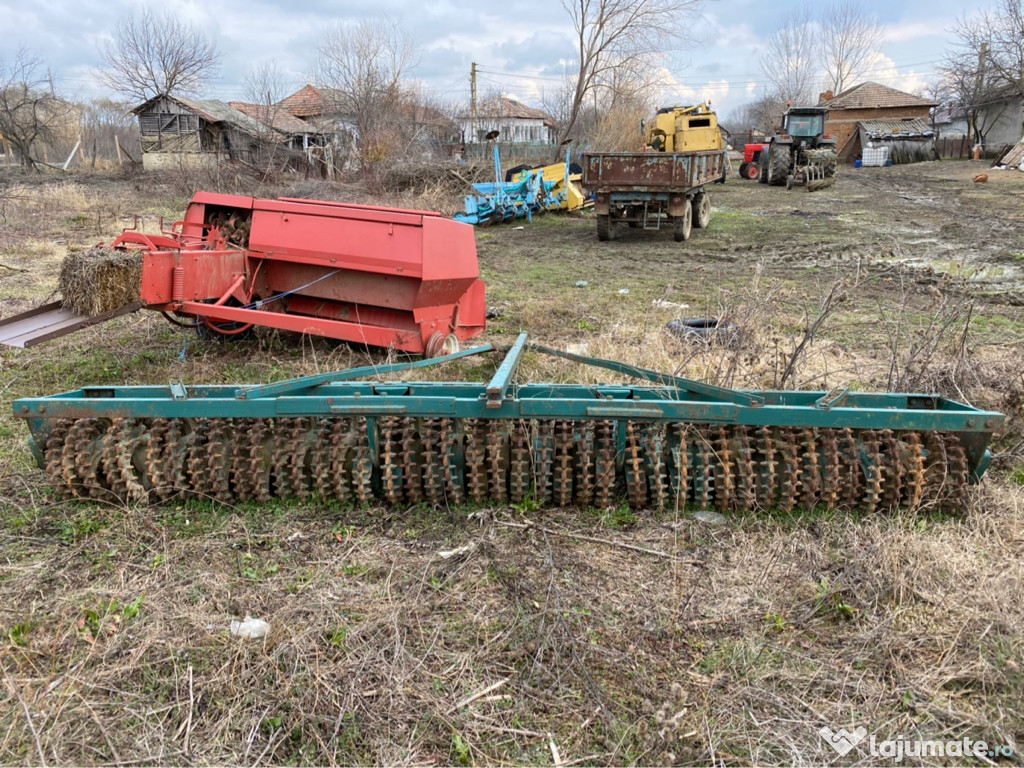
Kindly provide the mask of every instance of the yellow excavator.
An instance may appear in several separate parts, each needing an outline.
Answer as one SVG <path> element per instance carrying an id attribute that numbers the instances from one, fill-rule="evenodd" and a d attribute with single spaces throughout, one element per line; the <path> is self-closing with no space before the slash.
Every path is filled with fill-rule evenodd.
<path id="1" fill-rule="evenodd" d="M 716 114 L 710 109 L 710 103 L 703 103 L 691 106 L 675 106 L 660 108 L 650 119 L 642 122 L 645 149 L 662 152 L 678 152 L 724 150 L 726 145 L 719 128 Z"/>

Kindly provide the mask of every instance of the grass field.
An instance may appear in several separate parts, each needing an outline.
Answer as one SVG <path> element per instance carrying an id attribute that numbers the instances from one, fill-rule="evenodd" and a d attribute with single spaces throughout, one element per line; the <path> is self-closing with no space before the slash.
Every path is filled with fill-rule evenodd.
<path id="1" fill-rule="evenodd" d="M 1024 745 L 1024 360 L 1024 207 L 1024 173 L 992 172 L 987 185 L 974 185 L 972 164 L 947 162 L 886 169 L 843 169 L 835 187 L 811 195 L 732 179 L 713 191 L 711 226 L 680 245 L 667 233 L 621 229 L 615 241 L 599 244 L 590 213 L 539 217 L 530 225 L 480 229 L 476 243 L 494 317 L 482 341 L 508 342 L 523 329 L 539 342 L 735 387 L 932 391 L 1008 414 L 1007 427 L 993 445 L 994 465 L 962 510 L 876 515 L 771 511 L 705 519 L 694 510 L 632 512 L 626 505 L 552 512 L 532 506 L 394 509 L 288 504 L 231 506 L 192 501 L 149 507 L 58 501 L 30 456 L 25 426 L 11 416 L 9 401 L 103 383 L 258 383 L 366 363 L 387 353 L 273 332 L 226 344 L 185 335 L 154 313 L 137 313 L 28 350 L 0 349 L 0 762 L 9 765 L 369 765 L 893 765 L 863 742 L 841 758 L 817 731 L 864 728 L 877 739 L 978 740 L 1014 748 L 1014 758 L 905 757 L 903 765 L 1015 763 Z M 137 218 L 146 232 L 181 217 L 192 190 L 182 177 L 17 177 L 0 178 L 0 318 L 22 311 L 51 296 L 64 255 L 109 241 Z M 309 182 L 271 190 L 234 177 L 215 180 L 217 191 L 322 196 L 424 208 L 451 203 L 411 191 L 375 198 L 364 190 Z M 688 315 L 727 318 L 741 328 L 740 342 L 727 348 L 686 345 L 664 330 L 665 322 Z M 528 354 L 519 375 L 530 380 L 599 381 L 609 374 Z M 494 371 L 497 358 L 441 368 L 440 378 L 480 380 Z M 230 624 L 249 615 L 270 622 L 265 639 L 232 637 Z"/>

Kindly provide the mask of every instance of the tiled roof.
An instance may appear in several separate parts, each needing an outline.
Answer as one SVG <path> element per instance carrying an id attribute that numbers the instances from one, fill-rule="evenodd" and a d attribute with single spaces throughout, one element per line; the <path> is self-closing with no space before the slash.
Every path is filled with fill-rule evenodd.
<path id="1" fill-rule="evenodd" d="M 281 101 L 279 105 L 296 117 L 304 117 L 321 114 L 322 104 L 320 94 L 312 85 L 307 85 L 302 89 Z"/>
<path id="2" fill-rule="evenodd" d="M 341 99 L 337 96 L 337 92 L 332 89 L 319 88 L 308 84 L 295 93 L 281 101 L 279 105 L 296 117 L 303 118 L 323 115 L 327 113 L 337 111 L 333 106 L 341 103 Z"/>
<path id="3" fill-rule="evenodd" d="M 294 116 L 279 105 L 269 107 L 264 104 L 255 104 L 232 101 L 231 106 L 258 121 L 288 135 L 297 135 L 310 134 L 315 132 L 314 128 L 308 123 Z"/>
<path id="4" fill-rule="evenodd" d="M 494 99 L 487 100 L 478 107 L 478 117 L 485 118 L 510 118 L 542 120 L 546 125 L 555 125 L 555 119 L 541 110 L 530 107 L 506 96 L 501 96 Z"/>
<path id="5" fill-rule="evenodd" d="M 913 107 L 929 107 L 938 106 L 937 102 L 925 99 L 873 82 L 865 82 L 841 93 L 820 105 L 832 110 Z"/>

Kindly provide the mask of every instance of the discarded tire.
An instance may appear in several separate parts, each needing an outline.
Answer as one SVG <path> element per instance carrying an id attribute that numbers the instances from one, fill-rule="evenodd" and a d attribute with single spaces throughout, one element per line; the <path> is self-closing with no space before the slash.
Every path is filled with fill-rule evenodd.
<path id="1" fill-rule="evenodd" d="M 735 343 L 739 336 L 739 327 L 735 323 L 714 318 L 685 318 L 668 322 L 665 327 L 669 332 L 681 339 L 688 341 L 700 341 L 710 344 L 730 345 Z"/>

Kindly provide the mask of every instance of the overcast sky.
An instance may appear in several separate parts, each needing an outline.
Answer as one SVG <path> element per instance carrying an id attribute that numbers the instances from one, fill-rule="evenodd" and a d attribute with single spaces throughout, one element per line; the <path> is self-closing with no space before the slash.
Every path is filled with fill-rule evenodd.
<path id="1" fill-rule="evenodd" d="M 539 107 L 543 92 L 557 87 L 566 62 L 573 57 L 572 29 L 560 2 L 553 0 L 527 0 L 478 2 L 378 0 L 308 0 L 298 3 L 275 0 L 181 0 L 173 3 L 147 2 L 156 11 L 170 10 L 213 34 L 223 59 L 221 69 L 203 96 L 229 101 L 243 99 L 243 81 L 253 63 L 274 60 L 296 90 L 307 82 L 318 40 L 327 26 L 381 13 L 401 22 L 418 42 L 419 56 L 413 75 L 433 97 L 468 103 L 471 62 L 479 64 L 479 94 L 497 90 Z M 762 94 L 766 84 L 758 63 L 770 36 L 801 3 L 760 0 L 707 0 L 687 25 L 689 40 L 665 52 L 662 103 L 688 103 L 709 98 L 721 116 Z M 75 99 L 109 95 L 96 83 L 95 72 L 102 64 L 98 47 L 110 36 L 118 20 L 143 3 L 131 0 L 47 0 L 43 2 L 0 0 L 0 56 L 8 60 L 19 45 L 30 48 L 51 68 L 58 88 Z M 961 0 L 861 0 L 866 13 L 874 14 L 885 29 L 876 64 L 865 78 L 913 92 L 932 80 L 952 39 L 950 31 L 965 5 Z"/>

